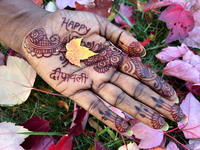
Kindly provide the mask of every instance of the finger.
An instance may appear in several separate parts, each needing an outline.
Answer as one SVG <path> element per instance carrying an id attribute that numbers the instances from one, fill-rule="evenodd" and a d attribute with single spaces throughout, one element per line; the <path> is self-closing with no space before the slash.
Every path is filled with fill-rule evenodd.
<path id="1" fill-rule="evenodd" d="M 141 56 L 145 56 L 146 52 L 144 48 L 134 37 L 124 30 L 119 28 L 111 23 L 107 20 L 106 19 L 101 17 L 97 17 L 98 21 L 99 21 L 100 31 L 99 31 L 101 36 L 106 37 L 107 40 L 109 40 L 115 45 L 130 56 L 140 57 Z"/>
<path id="2" fill-rule="evenodd" d="M 150 88 L 139 81 L 125 74 L 116 71 L 112 77 L 110 81 L 112 83 L 123 90 L 125 92 L 129 95 L 133 97 L 141 102 L 155 110 L 165 116 L 169 119 L 173 121 L 185 123 L 183 122 L 187 121 L 187 119 L 180 107 L 173 103 L 162 97 L 152 90 Z"/>
<path id="3" fill-rule="evenodd" d="M 121 89 L 110 83 L 104 83 L 98 90 L 94 90 L 95 92 L 96 93 L 106 101 L 112 105 L 124 111 L 140 121 L 149 126 L 156 129 L 160 129 L 167 130 L 168 128 L 167 124 L 161 116 L 148 107 L 133 99 L 128 95 L 121 90 Z"/>
<path id="4" fill-rule="evenodd" d="M 102 101 L 97 98 L 91 91 L 87 90 L 81 90 L 83 91 L 78 91 L 74 94 L 69 97 L 70 98 L 76 102 L 87 111 L 101 121 L 110 127 L 119 132 L 125 133 L 128 129 L 128 125 L 124 119 L 123 119 L 114 113 L 106 107 Z"/>
<path id="5" fill-rule="evenodd" d="M 152 88 L 153 90 L 169 100 L 178 103 L 178 98 L 175 91 L 166 81 L 159 77 L 156 73 L 146 66 L 140 62 L 132 58 L 124 56 L 124 58 L 122 64 L 120 64 L 119 70 L 135 78 Z"/>

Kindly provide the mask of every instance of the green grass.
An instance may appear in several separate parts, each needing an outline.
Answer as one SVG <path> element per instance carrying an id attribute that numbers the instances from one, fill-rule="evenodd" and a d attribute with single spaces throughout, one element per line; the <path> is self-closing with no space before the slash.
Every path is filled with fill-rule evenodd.
<path id="1" fill-rule="evenodd" d="M 41 116 L 49 121 L 59 118 L 73 111 L 74 107 L 74 103 L 71 99 L 51 95 L 42 93 L 32 90 L 32 91 L 27 101 L 21 105 L 9 107 L 0 107 L 0 121 L 3 122 L 5 121 L 9 122 L 13 122 L 19 125 L 26 121 L 34 116 Z M 133 26 L 138 35 L 137 38 L 139 41 L 143 41 L 147 39 L 149 34 L 155 29 L 157 35 L 155 41 L 152 41 L 145 47 L 147 51 L 147 55 L 141 59 L 144 64 L 150 64 L 152 69 L 156 71 L 164 68 L 165 64 L 161 63 L 155 56 L 164 47 L 163 44 L 168 32 L 165 23 L 158 20 L 158 14 L 151 12 L 153 19 L 149 19 L 149 26 L 147 23 L 143 12 L 141 12 L 136 9 L 133 13 L 135 17 L 135 23 Z M 111 129 L 108 129 L 106 125 L 96 119 L 95 119 L 104 130 L 106 128 L 106 131 L 102 134 L 90 135 L 81 134 L 74 138 L 75 144 L 74 150 L 84 150 L 88 149 L 92 145 L 94 145 L 94 138 L 96 137 L 103 146 L 107 147 L 111 150 L 115 150 L 124 144 L 120 134 Z M 70 127 L 72 120 L 73 115 L 69 115 L 69 116 L 60 120 L 50 123 L 50 132 L 65 132 Z M 50 86 L 45 83 L 38 75 L 36 81 L 34 87 L 43 86 L 52 90 L 53 90 Z M 175 136 L 178 140 L 184 144 L 188 143 L 184 137 L 182 132 L 176 134 L 170 133 L 171 136 Z M 130 1 L 126 0 L 114 0 L 114 5 L 118 11 L 120 2 L 128 3 L 128 4 L 137 6 L 136 4 Z M 57 105 L 55 100 L 62 100 L 67 102 L 69 106 L 69 112 L 64 108 Z M 85 132 L 90 133 L 96 133 L 96 130 L 94 129 L 87 123 L 85 128 Z M 171 80 L 176 82 L 178 80 L 175 78 L 167 77 L 160 72 L 157 73 L 165 79 Z M 169 120 L 167 120 L 171 128 L 171 129 L 177 127 L 177 124 Z M 0 51 L 2 51 L 6 54 L 7 47 L 0 45 Z M 179 41 L 169 44 L 172 45 L 180 45 Z M 131 139 L 125 138 L 126 143 L 133 141 Z M 134 36 L 133 28 L 132 28 L 130 31 Z M 147 0 L 142 0 L 143 3 L 147 3 Z M 115 138 L 110 134 L 113 132 Z M 13 109 L 17 109 L 16 112 L 13 112 Z M 181 86 L 175 85 L 179 88 Z M 44 0 L 47 2 L 50 0 Z M 114 20 L 111 22 L 115 23 Z"/>

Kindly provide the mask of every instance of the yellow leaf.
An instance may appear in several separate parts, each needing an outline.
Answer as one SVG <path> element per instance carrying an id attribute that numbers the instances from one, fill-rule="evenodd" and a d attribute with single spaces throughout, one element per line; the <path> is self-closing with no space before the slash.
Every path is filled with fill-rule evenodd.
<path id="1" fill-rule="evenodd" d="M 71 43 L 67 43 L 66 46 L 67 51 L 66 53 L 66 57 L 69 61 L 70 62 L 73 64 L 78 66 L 81 67 L 80 62 L 80 60 L 84 60 L 89 58 L 90 57 L 95 55 L 99 53 L 95 53 L 89 50 L 89 48 L 85 47 L 80 45 L 81 43 L 82 38 L 76 38 L 78 39 L 74 39 L 69 42 Z"/>

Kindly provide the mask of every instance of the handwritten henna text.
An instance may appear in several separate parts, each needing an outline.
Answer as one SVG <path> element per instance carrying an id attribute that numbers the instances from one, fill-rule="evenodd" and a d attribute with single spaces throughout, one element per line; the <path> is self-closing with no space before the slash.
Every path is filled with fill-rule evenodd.
<path id="1" fill-rule="evenodd" d="M 80 82 L 85 84 L 87 79 L 88 79 L 88 78 L 85 73 L 81 73 L 81 75 L 75 74 L 70 74 L 62 72 L 61 73 L 61 68 L 58 68 L 52 71 L 54 72 L 50 74 L 50 78 L 54 80 L 59 80 L 61 77 L 62 81 L 70 82 L 69 81 L 69 80 L 73 80 L 73 82 Z"/>

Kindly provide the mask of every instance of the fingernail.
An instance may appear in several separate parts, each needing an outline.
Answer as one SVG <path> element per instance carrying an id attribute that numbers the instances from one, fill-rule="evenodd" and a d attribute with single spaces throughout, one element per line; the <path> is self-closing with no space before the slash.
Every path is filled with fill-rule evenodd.
<path id="1" fill-rule="evenodd" d="M 180 122 L 180 123 L 184 124 L 188 122 L 188 119 L 186 115 L 184 113 L 184 116 Z"/>
<path id="2" fill-rule="evenodd" d="M 133 132 L 129 126 L 126 132 L 123 133 L 126 134 L 128 136 L 132 136 Z"/>
<path id="3" fill-rule="evenodd" d="M 174 102 L 174 103 L 178 104 L 179 102 L 179 98 L 177 97 Z"/>
<path id="4" fill-rule="evenodd" d="M 169 126 L 165 121 L 165 125 L 161 128 L 161 130 L 166 131 L 169 129 Z"/>

